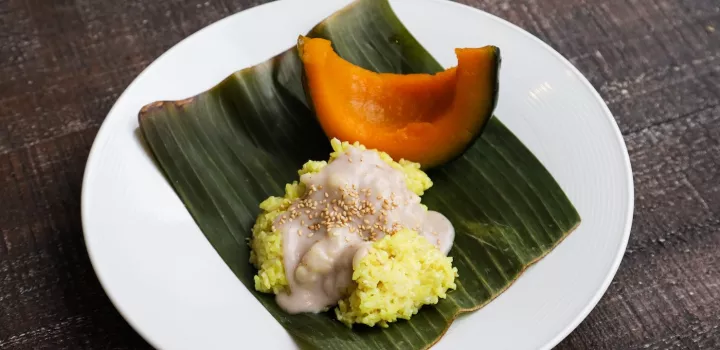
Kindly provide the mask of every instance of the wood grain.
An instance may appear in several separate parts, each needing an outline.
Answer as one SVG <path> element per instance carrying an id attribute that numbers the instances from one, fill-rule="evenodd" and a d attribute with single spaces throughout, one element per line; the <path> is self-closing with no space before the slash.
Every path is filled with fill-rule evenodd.
<path id="1" fill-rule="evenodd" d="M 714 0 L 466 0 L 460 1 L 509 20 L 541 38 L 571 60 L 598 89 L 617 118 L 631 154 L 636 186 L 636 212 L 628 251 L 613 284 L 594 311 L 557 349 L 720 349 L 720 124 L 720 2 Z M 82 175 L 89 148 L 100 124 L 119 94 L 145 66 L 184 37 L 217 20 L 265 1 L 231 0 L 191 1 L 27 0 L 1 0 L 0 5 L 0 349 L 140 349 L 149 347 L 125 322 L 106 297 L 91 268 L 82 237 L 79 208 Z"/>

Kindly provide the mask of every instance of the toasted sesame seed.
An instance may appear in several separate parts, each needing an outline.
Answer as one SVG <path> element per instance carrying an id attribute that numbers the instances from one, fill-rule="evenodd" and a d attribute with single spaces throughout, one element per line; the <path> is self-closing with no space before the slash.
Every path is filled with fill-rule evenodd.
<path id="1" fill-rule="evenodd" d="M 324 194 L 325 199 L 326 198 L 330 197 L 329 196 L 329 195 L 326 191 Z"/>
<path id="2" fill-rule="evenodd" d="M 297 235 L 300 236 L 302 236 L 302 230 L 300 229 L 297 230 Z"/>

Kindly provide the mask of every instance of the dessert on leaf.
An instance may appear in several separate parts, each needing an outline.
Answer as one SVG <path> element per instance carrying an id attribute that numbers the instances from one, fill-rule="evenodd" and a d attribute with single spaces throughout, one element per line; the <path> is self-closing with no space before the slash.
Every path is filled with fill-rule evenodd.
<path id="1" fill-rule="evenodd" d="M 139 123 L 144 137 L 158 164 L 209 242 L 240 281 L 303 348 L 324 349 L 428 348 L 440 339 L 457 316 L 481 308 L 508 288 L 529 266 L 543 258 L 581 222 L 577 211 L 549 172 L 512 132 L 493 116 L 499 89 L 500 50 L 493 46 L 456 49 L 457 66 L 446 70 L 419 44 L 393 12 L 388 0 L 358 0 L 320 22 L 290 49 L 258 65 L 237 71 L 209 90 L 185 100 L 155 102 L 141 109 Z M 323 157 L 333 148 L 328 161 L 311 161 Z"/>

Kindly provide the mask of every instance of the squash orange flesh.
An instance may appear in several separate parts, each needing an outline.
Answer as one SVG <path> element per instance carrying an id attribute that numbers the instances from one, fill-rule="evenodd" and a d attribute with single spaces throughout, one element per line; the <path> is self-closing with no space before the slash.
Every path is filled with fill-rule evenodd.
<path id="1" fill-rule="evenodd" d="M 374 148 L 388 153 L 395 159 L 405 159 L 420 163 L 426 168 L 440 164 L 460 154 L 476 137 L 494 109 L 496 95 L 497 63 L 497 48 L 491 46 L 474 49 L 456 49 L 458 66 L 436 74 L 398 74 L 376 73 L 354 65 L 338 56 L 333 50 L 330 41 L 323 39 L 312 39 L 301 37 L 298 46 L 301 58 L 304 64 L 306 88 L 318 119 L 328 137 L 352 142 L 357 141 L 370 148 Z"/>

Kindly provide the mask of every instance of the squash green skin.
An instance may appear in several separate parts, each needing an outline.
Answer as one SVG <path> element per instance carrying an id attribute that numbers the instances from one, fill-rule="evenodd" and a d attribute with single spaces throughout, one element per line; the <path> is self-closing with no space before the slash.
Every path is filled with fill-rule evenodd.
<path id="1" fill-rule="evenodd" d="M 491 79 L 493 82 L 493 86 L 491 94 L 491 98 L 492 102 L 485 111 L 479 111 L 478 121 L 481 125 L 474 134 L 473 138 L 462 149 L 457 152 L 449 153 L 447 158 L 441 163 L 435 166 L 439 166 L 453 161 L 462 156 L 478 139 L 482 134 L 489 122 L 494 116 L 494 112 L 497 106 L 499 94 L 500 84 L 499 82 L 500 70 L 502 62 L 501 49 L 497 47 L 493 47 L 494 68 L 492 71 L 493 73 Z M 430 168 L 423 167 L 425 170 Z"/>

